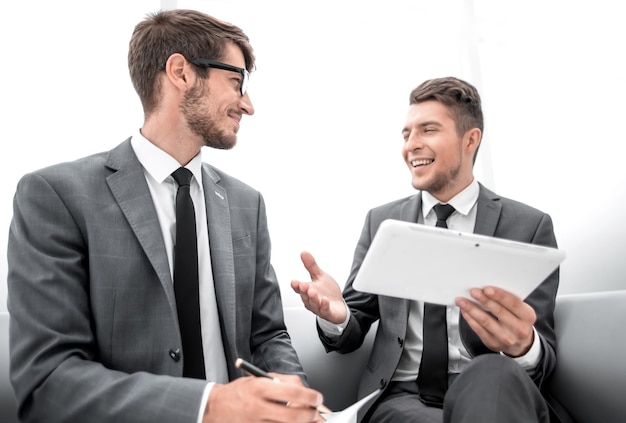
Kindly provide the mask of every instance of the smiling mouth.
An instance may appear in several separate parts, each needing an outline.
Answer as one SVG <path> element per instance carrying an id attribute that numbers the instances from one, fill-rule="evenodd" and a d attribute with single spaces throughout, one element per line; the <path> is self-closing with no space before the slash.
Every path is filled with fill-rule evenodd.
<path id="1" fill-rule="evenodd" d="M 420 160 L 413 160 L 410 162 L 413 167 L 417 167 L 431 164 L 435 161 L 432 159 L 422 159 Z"/>

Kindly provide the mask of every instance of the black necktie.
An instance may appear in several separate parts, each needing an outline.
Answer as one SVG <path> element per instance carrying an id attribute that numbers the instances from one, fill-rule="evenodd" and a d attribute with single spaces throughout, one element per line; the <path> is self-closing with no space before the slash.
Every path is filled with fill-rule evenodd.
<path id="1" fill-rule="evenodd" d="M 423 350 L 417 382 L 419 387 L 419 394 L 421 401 L 428 405 L 442 408 L 444 396 L 447 389 L 448 361 L 448 348 L 446 316 L 446 306 L 438 304 L 424 303 L 423 340 Z M 455 211 L 454 207 L 448 204 L 436 204 L 434 208 L 437 218 L 436 227 L 447 228 L 446 219 Z"/>
<path id="2" fill-rule="evenodd" d="M 436 227 L 448 228 L 447 223 L 447 219 L 455 210 L 453 206 L 449 204 L 441 204 L 441 203 L 434 206 L 434 210 L 437 216 Z"/>
<path id="3" fill-rule="evenodd" d="M 176 242 L 174 252 L 174 287 L 181 335 L 184 367 L 182 376 L 205 379 L 205 374 L 200 321 L 197 240 L 194 206 L 190 194 L 190 184 L 193 174 L 187 169 L 182 167 L 171 174 L 179 185 L 176 197 Z"/>

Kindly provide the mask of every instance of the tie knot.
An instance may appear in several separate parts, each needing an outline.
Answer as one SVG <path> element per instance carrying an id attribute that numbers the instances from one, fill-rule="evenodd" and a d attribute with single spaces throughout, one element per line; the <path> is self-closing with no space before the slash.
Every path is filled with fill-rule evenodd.
<path id="1" fill-rule="evenodd" d="M 173 177 L 180 187 L 181 186 L 189 186 L 193 175 L 191 171 L 186 168 L 182 167 L 180 167 L 174 172 L 172 174 Z"/>
<path id="2" fill-rule="evenodd" d="M 452 205 L 448 204 L 442 204 L 440 203 L 434 206 L 434 210 L 437 216 L 437 222 L 436 226 L 443 227 L 447 227 L 446 221 L 449 216 L 456 210 Z"/>

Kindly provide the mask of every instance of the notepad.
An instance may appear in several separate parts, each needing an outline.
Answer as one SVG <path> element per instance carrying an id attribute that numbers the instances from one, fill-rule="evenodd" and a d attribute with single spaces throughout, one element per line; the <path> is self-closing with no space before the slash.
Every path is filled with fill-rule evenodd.
<path id="1" fill-rule="evenodd" d="M 336 412 L 322 416 L 326 421 L 334 423 L 357 423 L 358 411 L 369 401 L 380 393 L 383 389 L 378 389 L 368 395 L 340 412 Z"/>
<path id="2" fill-rule="evenodd" d="M 391 219 L 382 222 L 369 248 L 353 283 L 353 288 L 359 291 L 453 306 L 456 297 L 463 296 L 471 299 L 469 292 L 471 288 L 493 285 L 509 291 L 524 299 L 561 264 L 567 254 L 559 249 L 486 236 Z"/>

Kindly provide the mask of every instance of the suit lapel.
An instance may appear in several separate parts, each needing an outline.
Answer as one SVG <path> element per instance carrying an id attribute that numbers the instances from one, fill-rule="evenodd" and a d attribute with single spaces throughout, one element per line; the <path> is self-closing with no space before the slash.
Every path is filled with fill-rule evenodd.
<path id="1" fill-rule="evenodd" d="M 487 189 L 483 186 L 479 184 L 479 196 L 477 202 L 477 209 L 474 233 L 489 236 L 494 236 L 500 217 L 502 207 L 499 201 L 499 196 Z"/>
<path id="2" fill-rule="evenodd" d="M 394 321 L 391 327 L 398 327 L 399 333 L 406 333 L 406 329 L 410 310 L 410 300 L 387 297 L 380 297 L 380 300 L 383 305 L 380 309 L 390 312 L 390 315 L 394 317 Z M 410 222 L 417 223 L 419 214 L 419 210 L 421 210 L 421 192 L 416 195 L 408 197 L 404 201 L 400 203 L 399 214 L 399 220 Z M 390 318 L 387 315 L 385 319 Z"/>
<path id="3" fill-rule="evenodd" d="M 115 172 L 106 178 L 108 186 L 155 271 L 166 293 L 170 305 L 175 311 L 175 299 L 166 250 L 153 201 L 144 174 L 143 169 L 134 152 L 129 139 L 110 151 L 106 165 Z"/>
<path id="4" fill-rule="evenodd" d="M 230 345 L 236 345 L 236 326 L 235 269 L 232 239 L 230 209 L 226 190 L 218 184 L 220 177 L 208 165 L 203 163 L 203 183 L 207 214 L 207 221 L 213 278 L 222 331 L 229 342 L 224 342 L 225 350 Z M 232 360 L 228 360 L 228 354 L 227 359 L 230 374 L 234 374 L 234 368 L 230 368 Z"/>
<path id="5" fill-rule="evenodd" d="M 422 204 L 421 191 L 418 194 L 405 198 L 405 200 L 400 203 L 399 214 L 399 219 L 403 221 L 411 222 L 416 223 L 418 222 L 419 211 L 421 210 L 421 202 Z"/>

